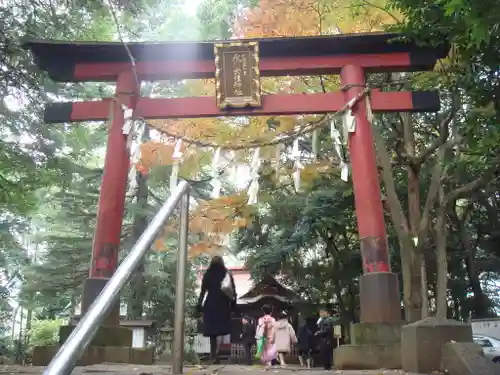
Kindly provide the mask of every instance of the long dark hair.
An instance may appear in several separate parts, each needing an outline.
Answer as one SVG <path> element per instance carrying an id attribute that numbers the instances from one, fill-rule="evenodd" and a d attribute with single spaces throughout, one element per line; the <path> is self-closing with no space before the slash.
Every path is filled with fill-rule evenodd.
<path id="1" fill-rule="evenodd" d="M 211 261 L 207 270 L 207 271 L 212 268 L 217 267 L 215 268 L 220 267 L 226 269 L 223 258 L 220 256 L 213 256 L 211 259 Z"/>
<path id="2" fill-rule="evenodd" d="M 207 269 L 203 278 L 207 284 L 216 284 L 220 285 L 225 275 L 226 275 L 227 269 L 221 256 L 213 256 L 210 263 L 209 267 Z"/>

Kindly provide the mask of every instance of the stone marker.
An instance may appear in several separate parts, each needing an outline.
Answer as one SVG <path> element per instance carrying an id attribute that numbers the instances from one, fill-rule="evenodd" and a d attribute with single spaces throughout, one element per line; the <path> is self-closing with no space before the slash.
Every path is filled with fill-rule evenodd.
<path id="1" fill-rule="evenodd" d="M 451 375 L 496 375 L 500 374 L 500 365 L 494 363 L 489 359 L 483 356 L 482 348 L 478 344 L 472 343 L 465 343 L 451 342 L 443 345 L 442 352 L 441 370 Z"/>
<path id="2" fill-rule="evenodd" d="M 472 330 L 471 325 L 454 320 L 436 318 L 432 317 L 407 325 L 402 328 L 401 348 L 402 354 L 402 369 L 407 372 L 426 373 L 430 373 L 440 369 L 441 361 L 441 354 L 443 345 L 451 341 L 472 343 Z"/>

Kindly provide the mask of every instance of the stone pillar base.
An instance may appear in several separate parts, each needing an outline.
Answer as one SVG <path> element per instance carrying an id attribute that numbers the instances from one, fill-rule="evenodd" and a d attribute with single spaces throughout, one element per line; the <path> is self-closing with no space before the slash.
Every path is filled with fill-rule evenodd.
<path id="1" fill-rule="evenodd" d="M 396 274 L 389 272 L 377 272 L 375 273 L 369 273 L 365 274 L 360 277 L 360 310 L 361 312 L 360 321 L 366 323 L 396 323 L 401 322 L 402 318 L 401 305 L 398 279 Z"/>
<path id="2" fill-rule="evenodd" d="M 108 281 L 110 279 L 104 278 L 89 278 L 84 281 L 83 290 L 82 307 L 82 316 L 87 312 L 91 305 L 100 293 Z M 119 300 L 114 303 L 103 324 L 105 326 L 118 326 L 120 319 L 120 311 Z"/>
<path id="3" fill-rule="evenodd" d="M 440 369 L 443 345 L 451 341 L 460 342 L 472 342 L 472 330 L 471 325 L 454 320 L 434 318 L 428 318 L 423 320 L 407 325 L 402 328 L 402 368 L 405 372 L 430 373 Z"/>
<path id="4" fill-rule="evenodd" d="M 144 365 L 152 365 L 154 357 L 154 348 L 140 348 L 103 346 L 89 346 L 84 352 L 80 359 L 76 363 L 77 366 L 84 366 L 103 363 L 107 362 L 112 363 L 122 363 Z M 59 346 L 38 346 L 33 348 L 32 362 L 34 366 L 47 366 L 55 355 L 59 349 Z"/>
<path id="5" fill-rule="evenodd" d="M 362 370 L 369 369 L 397 369 L 401 368 L 401 330 L 402 322 L 396 322 L 394 323 L 359 323 L 351 325 L 351 339 L 352 345 L 342 345 L 334 350 L 334 363 L 337 369 L 341 370 L 350 369 Z"/>
<path id="6" fill-rule="evenodd" d="M 401 369 L 401 345 L 399 344 L 373 345 L 343 345 L 336 349 L 335 348 L 334 362 L 335 367 L 340 370 L 359 370 L 382 369 Z"/>
<path id="7" fill-rule="evenodd" d="M 350 329 L 350 343 L 357 345 L 386 344 L 401 343 L 401 329 L 404 323 L 400 322 L 390 323 L 361 323 L 351 324 Z"/>

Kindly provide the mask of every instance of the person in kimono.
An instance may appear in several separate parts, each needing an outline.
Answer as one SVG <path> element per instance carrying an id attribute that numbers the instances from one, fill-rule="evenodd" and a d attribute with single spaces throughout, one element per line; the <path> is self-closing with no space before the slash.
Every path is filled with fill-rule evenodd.
<path id="1" fill-rule="evenodd" d="M 263 339 L 264 343 L 260 357 L 261 361 L 265 364 L 268 369 L 271 368 L 273 360 L 277 359 L 276 358 L 276 346 L 274 342 L 274 331 L 276 320 L 271 316 L 272 312 L 272 307 L 268 305 L 264 305 L 262 309 L 264 315 L 259 318 L 257 328 L 256 338 L 259 340 Z"/>
<path id="2" fill-rule="evenodd" d="M 294 329 L 288 320 L 288 316 L 286 312 L 282 311 L 278 316 L 278 320 L 276 322 L 274 332 L 274 340 L 278 357 L 281 367 L 286 367 L 285 359 L 285 355 L 289 354 L 293 345 L 297 343 L 297 339 L 296 334 Z"/>

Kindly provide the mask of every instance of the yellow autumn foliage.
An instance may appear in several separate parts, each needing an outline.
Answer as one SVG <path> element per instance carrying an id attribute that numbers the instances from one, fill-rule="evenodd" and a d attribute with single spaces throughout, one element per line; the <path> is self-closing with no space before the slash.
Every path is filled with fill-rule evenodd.
<path id="1" fill-rule="evenodd" d="M 247 226 L 251 219 L 252 208 L 247 205 L 247 198 L 246 194 L 237 194 L 239 195 L 224 196 L 219 198 L 201 202 L 190 212 L 189 225 L 190 233 L 198 233 L 203 240 L 190 247 L 190 255 L 197 254 L 210 250 L 210 254 L 214 255 L 214 251 L 222 251 L 223 247 L 220 243 L 224 241 L 225 237 L 235 229 Z M 155 250 L 160 251 L 166 251 L 163 238 L 167 234 L 173 234 L 178 232 L 178 219 L 173 219 L 165 225 L 159 237 L 153 245 Z"/>

